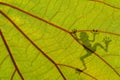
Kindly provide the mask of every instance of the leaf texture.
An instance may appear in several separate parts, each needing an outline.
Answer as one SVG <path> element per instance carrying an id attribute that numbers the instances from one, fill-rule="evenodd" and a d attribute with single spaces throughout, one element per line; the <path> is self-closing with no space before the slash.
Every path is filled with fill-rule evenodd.
<path id="1" fill-rule="evenodd" d="M 120 32 L 119 28 L 120 22 L 120 4 L 119 0 L 14 0 L 0 0 L 0 58 L 0 80 L 120 80 L 120 46 Z M 90 46 L 86 46 L 90 43 L 92 47 L 97 43 L 105 47 L 104 41 L 111 40 L 108 46 L 108 51 L 105 51 L 104 48 L 98 47 L 97 46 L 95 51 Z M 95 42 L 91 43 L 89 41 L 85 41 L 86 36 L 80 38 L 80 33 L 82 36 L 82 31 L 88 36 L 88 40 L 92 40 L 94 36 L 93 33 L 98 33 L 95 38 Z M 92 53 L 91 55 L 84 58 L 85 64 L 87 68 L 83 72 L 84 66 L 82 60 L 81 62 L 81 57 L 88 53 Z M 76 37 L 74 34 L 73 30 L 76 30 Z M 83 39 L 84 41 L 77 39 L 79 38 Z"/>

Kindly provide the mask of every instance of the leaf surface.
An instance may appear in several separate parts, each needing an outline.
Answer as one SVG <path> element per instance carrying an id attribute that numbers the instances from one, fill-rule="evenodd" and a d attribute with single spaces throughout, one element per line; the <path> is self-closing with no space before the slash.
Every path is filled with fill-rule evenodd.
<path id="1" fill-rule="evenodd" d="M 14 0 L 16 1 L 10 0 L 0 0 L 0 58 L 0 80 L 120 80 L 120 46 L 120 32 L 119 28 L 120 22 L 120 4 L 119 0 Z M 110 43 L 108 46 L 108 51 L 106 52 L 102 47 L 96 47 L 96 52 L 89 46 L 87 46 L 89 43 L 82 41 L 78 40 L 81 33 L 84 32 L 87 34 L 89 40 L 92 40 L 94 36 L 93 35 L 96 29 L 98 34 L 97 34 L 93 43 L 90 43 L 92 47 L 97 43 L 98 43 L 105 47 L 103 40 L 105 37 L 109 37 Z M 79 58 L 89 52 L 93 54 L 84 59 L 87 69 L 82 72 L 81 71 L 84 67 L 83 63 Z M 77 29 L 76 33 L 77 37 L 76 38 L 72 30 Z M 82 40 L 85 40 L 85 35 Z"/>

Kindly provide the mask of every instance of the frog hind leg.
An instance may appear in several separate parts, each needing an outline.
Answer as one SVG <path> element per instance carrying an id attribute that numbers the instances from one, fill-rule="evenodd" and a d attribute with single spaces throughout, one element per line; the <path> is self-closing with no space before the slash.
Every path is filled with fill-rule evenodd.
<path id="1" fill-rule="evenodd" d="M 84 67 L 83 71 L 87 69 L 85 62 L 85 58 L 89 57 L 89 56 L 93 53 L 89 52 L 88 53 L 80 57 L 80 61 L 81 60 Z"/>

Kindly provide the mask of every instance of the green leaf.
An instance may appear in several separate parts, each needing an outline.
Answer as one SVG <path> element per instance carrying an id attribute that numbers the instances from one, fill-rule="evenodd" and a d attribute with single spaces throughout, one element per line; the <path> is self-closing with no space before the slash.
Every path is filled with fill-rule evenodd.
<path id="1" fill-rule="evenodd" d="M 120 80 L 120 46 L 119 48 L 120 42 L 120 33 L 119 29 L 120 21 L 120 4 L 119 0 L 14 0 L 16 1 L 8 0 L 0 0 L 0 80 Z"/>

